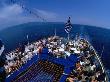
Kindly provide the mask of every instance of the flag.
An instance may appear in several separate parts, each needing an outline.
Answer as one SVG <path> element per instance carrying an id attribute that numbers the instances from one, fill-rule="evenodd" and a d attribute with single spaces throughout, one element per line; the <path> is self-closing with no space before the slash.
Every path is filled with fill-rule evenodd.
<path id="1" fill-rule="evenodd" d="M 65 26 L 65 30 L 67 34 L 68 33 L 71 31 L 72 27 L 71 21 L 70 20 L 70 16 Z"/>

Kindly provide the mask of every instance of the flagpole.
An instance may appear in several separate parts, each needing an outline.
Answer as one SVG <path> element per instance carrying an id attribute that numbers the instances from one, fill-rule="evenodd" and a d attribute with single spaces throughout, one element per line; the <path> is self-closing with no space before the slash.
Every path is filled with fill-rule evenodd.
<path id="1" fill-rule="evenodd" d="M 67 37 L 69 41 L 69 32 L 68 34 L 68 37 Z"/>

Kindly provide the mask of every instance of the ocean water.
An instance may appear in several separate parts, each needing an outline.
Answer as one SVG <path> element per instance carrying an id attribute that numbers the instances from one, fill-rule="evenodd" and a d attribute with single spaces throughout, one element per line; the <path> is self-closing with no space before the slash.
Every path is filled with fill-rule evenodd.
<path id="1" fill-rule="evenodd" d="M 15 26 L 4 29 L 0 31 L 0 40 L 1 38 L 4 43 L 5 47 L 5 53 L 9 52 L 9 51 L 13 50 L 19 46 L 19 44 L 23 44 L 28 42 L 29 41 L 30 43 L 42 38 L 45 38 L 49 36 L 53 36 L 54 34 L 55 27 L 56 29 L 57 35 L 63 37 L 67 37 L 67 35 L 64 29 L 64 23 L 56 23 L 58 22 L 54 23 L 48 22 L 49 23 L 44 23 L 36 22 L 38 23 L 32 22 L 34 23 L 28 23 Z M 105 29 L 100 27 L 91 26 L 83 25 L 74 24 L 70 34 L 70 38 L 73 39 L 75 38 L 76 34 L 80 34 L 86 37 L 96 50 L 100 56 L 106 69 L 107 69 L 108 72 L 110 68 L 110 31 L 109 29 Z M 27 41 L 27 34 L 29 38 L 28 39 Z"/>

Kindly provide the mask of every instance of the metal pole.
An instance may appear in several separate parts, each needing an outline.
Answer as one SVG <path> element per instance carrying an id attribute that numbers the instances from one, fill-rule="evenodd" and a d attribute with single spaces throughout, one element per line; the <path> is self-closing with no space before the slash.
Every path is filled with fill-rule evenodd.
<path id="1" fill-rule="evenodd" d="M 69 32 L 68 34 L 68 41 L 69 39 Z"/>
<path id="2" fill-rule="evenodd" d="M 29 46 L 29 36 L 27 34 L 27 40 Z"/>
<path id="3" fill-rule="evenodd" d="M 56 36 L 56 29 L 55 27 L 55 31 L 54 34 L 55 32 L 54 36 Z"/>

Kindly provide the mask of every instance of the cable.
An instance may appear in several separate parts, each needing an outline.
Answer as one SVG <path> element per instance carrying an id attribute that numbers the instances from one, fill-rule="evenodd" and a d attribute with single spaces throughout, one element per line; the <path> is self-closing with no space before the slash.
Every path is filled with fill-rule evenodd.
<path id="1" fill-rule="evenodd" d="M 38 15 L 38 13 L 28 8 L 20 2 L 17 2 L 17 0 L 11 0 L 10 2 L 13 4 L 17 4 L 18 5 L 24 10 L 30 14 L 36 17 L 37 18 L 41 19 L 43 22 L 44 22 L 48 21 L 46 19 L 41 17 L 41 16 Z"/>

